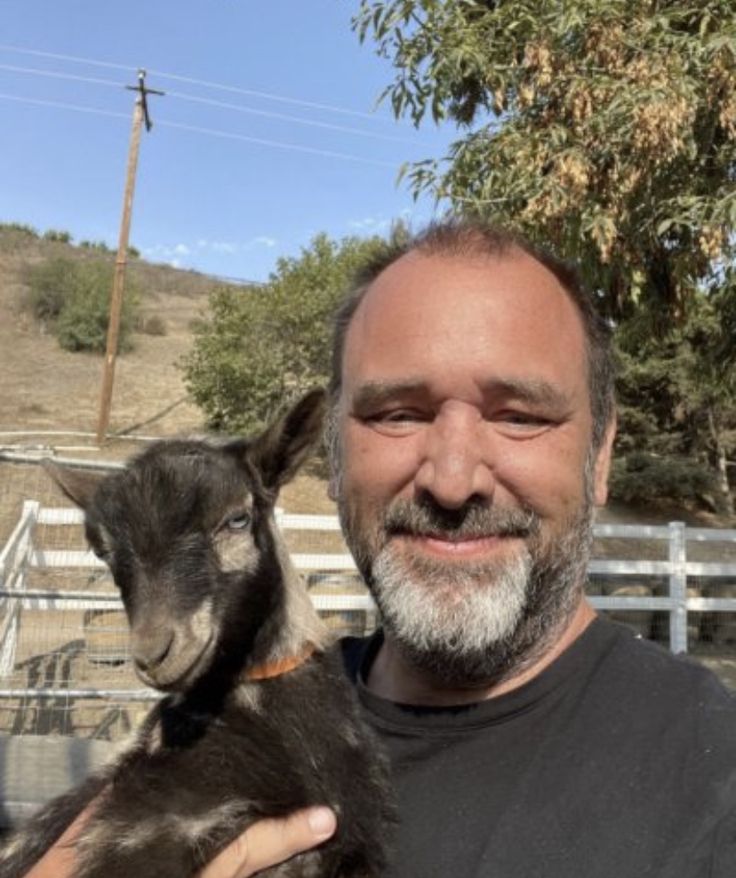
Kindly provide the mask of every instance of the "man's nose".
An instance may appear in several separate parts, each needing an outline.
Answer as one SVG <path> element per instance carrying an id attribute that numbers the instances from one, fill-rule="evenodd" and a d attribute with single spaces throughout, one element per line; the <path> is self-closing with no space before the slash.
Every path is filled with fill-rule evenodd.
<path id="1" fill-rule="evenodd" d="M 429 493 L 439 505 L 449 509 L 458 509 L 472 498 L 490 500 L 495 486 L 495 479 L 490 455 L 489 438 L 485 433 L 483 419 L 468 410 L 439 415 L 427 429 L 422 456 L 414 480 L 417 493 Z"/>

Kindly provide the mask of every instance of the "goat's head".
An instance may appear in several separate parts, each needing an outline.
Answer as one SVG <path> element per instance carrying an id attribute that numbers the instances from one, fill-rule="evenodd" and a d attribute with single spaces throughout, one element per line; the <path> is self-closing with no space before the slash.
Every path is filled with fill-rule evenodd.
<path id="1" fill-rule="evenodd" d="M 209 441 L 161 440 L 131 461 L 122 472 L 105 476 L 48 462 L 46 469 L 69 498 L 84 509 L 87 538 L 94 552 L 108 564 L 122 597 L 131 630 L 131 651 L 136 671 L 145 683 L 166 691 L 184 691 L 202 678 L 215 661 L 229 663 L 243 660 L 265 622 L 274 625 L 273 615 L 279 613 L 279 555 L 274 542 L 272 511 L 279 488 L 293 476 L 320 436 L 325 394 L 313 390 L 257 437 L 218 444 Z"/>

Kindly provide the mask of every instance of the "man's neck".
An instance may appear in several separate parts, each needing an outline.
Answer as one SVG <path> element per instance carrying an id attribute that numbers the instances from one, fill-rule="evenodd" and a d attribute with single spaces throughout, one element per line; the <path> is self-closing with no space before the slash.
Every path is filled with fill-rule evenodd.
<path id="1" fill-rule="evenodd" d="M 553 644 L 541 657 L 518 673 L 497 684 L 472 687 L 450 687 L 445 683 L 428 675 L 408 664 L 395 644 L 386 637 L 369 671 L 367 682 L 368 689 L 378 696 L 394 702 L 422 706 L 455 706 L 477 702 L 497 697 L 520 687 L 537 676 L 557 659 L 586 629 L 595 616 L 595 612 L 587 600 L 581 599 L 574 613 L 560 635 Z"/>

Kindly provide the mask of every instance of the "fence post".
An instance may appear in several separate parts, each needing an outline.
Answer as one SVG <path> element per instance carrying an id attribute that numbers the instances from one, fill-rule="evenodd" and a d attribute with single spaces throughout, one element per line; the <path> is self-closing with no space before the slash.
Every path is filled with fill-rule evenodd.
<path id="1" fill-rule="evenodd" d="M 39 501 L 24 501 L 22 509 L 21 519 L 3 552 L 2 586 L 22 593 L 26 587 L 26 575 L 29 559 L 33 546 L 33 535 L 40 506 Z M 6 598 L 7 611 L 0 627 L 0 677 L 6 677 L 12 674 L 15 662 L 21 604 L 19 599 Z"/>
<path id="2" fill-rule="evenodd" d="M 687 652 L 687 604 L 686 531 L 684 522 L 669 522 L 669 559 L 670 563 L 669 588 L 669 597 L 673 602 L 673 606 L 670 612 L 670 648 L 673 653 Z"/>

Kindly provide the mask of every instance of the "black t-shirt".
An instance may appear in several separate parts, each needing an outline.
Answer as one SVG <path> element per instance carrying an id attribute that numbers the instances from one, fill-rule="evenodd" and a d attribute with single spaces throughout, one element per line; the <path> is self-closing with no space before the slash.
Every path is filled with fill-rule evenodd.
<path id="1" fill-rule="evenodd" d="M 507 694 L 474 705 L 455 708 L 419 708 L 386 701 L 369 692 L 362 682 L 380 645 L 380 634 L 369 640 L 343 640 L 344 654 L 367 718 L 389 753 L 401 814 L 391 878 L 736 878 L 736 700 L 709 671 L 633 636 L 628 629 L 598 617 L 561 657 L 529 683 Z"/>

